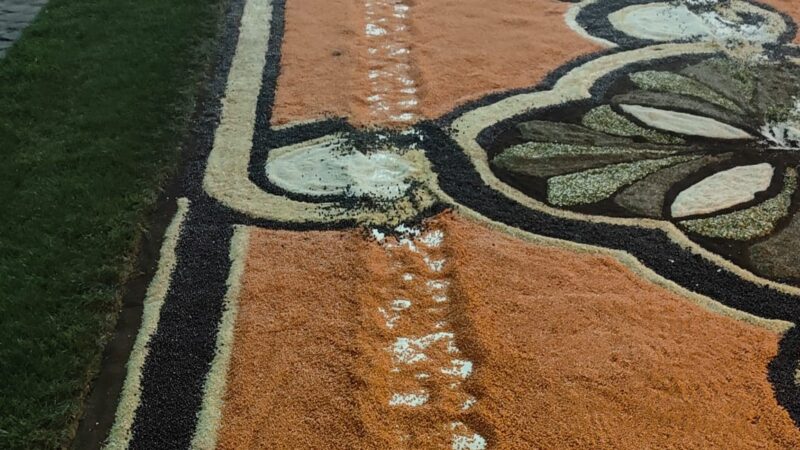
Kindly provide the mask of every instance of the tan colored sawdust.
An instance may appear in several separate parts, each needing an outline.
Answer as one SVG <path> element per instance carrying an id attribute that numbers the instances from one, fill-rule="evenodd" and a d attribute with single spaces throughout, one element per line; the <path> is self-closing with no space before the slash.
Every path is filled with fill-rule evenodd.
<path id="1" fill-rule="evenodd" d="M 480 393 L 474 413 L 488 427 L 485 431 L 500 448 L 604 448 L 613 449 L 670 448 L 799 448 L 800 434 L 786 412 L 777 403 L 767 377 L 767 366 L 777 351 L 778 335 L 705 311 L 670 292 L 637 278 L 632 272 L 610 257 L 574 253 L 528 244 L 461 220 L 443 221 L 457 264 L 453 274 L 457 301 L 464 304 L 470 320 L 468 334 L 481 356 L 470 385 Z"/>
<path id="2" fill-rule="evenodd" d="M 402 273 L 412 273 L 419 280 L 433 277 L 418 256 L 407 251 L 388 252 L 359 232 L 302 232 L 253 230 L 244 274 L 219 437 L 219 448 L 448 448 L 448 424 L 459 420 L 488 440 L 491 448 L 797 448 L 800 435 L 785 411 L 777 404 L 767 378 L 767 365 L 777 351 L 778 335 L 711 313 L 664 289 L 641 279 L 613 258 L 527 243 L 450 214 L 437 217 L 430 226 L 445 230 L 445 243 L 437 255 L 447 258 L 444 272 L 435 276 L 452 280 L 445 312 L 414 308 L 390 330 L 377 310 L 397 298 L 408 298 L 416 305 L 429 294 L 417 284 L 401 282 Z M 387 349 L 397 336 L 421 336 L 431 332 L 429 325 L 443 316 L 455 334 L 460 356 L 475 362 L 475 371 L 459 390 L 476 396 L 477 404 L 464 413 L 440 377 L 419 382 L 404 368 L 397 372 Z M 415 408 L 387 406 L 393 392 L 411 392 L 423 387 L 431 393 L 429 404 Z M 435 374 L 435 364 L 448 356 L 434 346 L 427 353 L 430 365 L 413 368 Z"/>
<path id="3" fill-rule="evenodd" d="M 411 74 L 418 87 L 419 111 L 424 117 L 435 118 L 466 102 L 494 92 L 531 86 L 540 82 L 550 72 L 572 59 L 600 49 L 597 45 L 581 37 L 566 25 L 563 15 L 571 4 L 554 0 L 507 0 L 500 4 L 483 0 L 417 0 L 409 3 L 410 42 L 403 42 L 410 50 Z M 362 2 L 347 0 L 304 0 L 287 2 L 285 35 L 282 49 L 281 66 L 272 121 L 276 125 L 328 116 L 345 117 L 360 125 L 397 125 L 372 115 L 365 97 L 370 90 L 367 68 L 372 67 L 367 49 L 372 44 L 365 34 L 366 16 Z M 387 92 L 387 103 L 399 93 Z M 407 58 L 399 58 L 398 62 L 405 63 Z"/>

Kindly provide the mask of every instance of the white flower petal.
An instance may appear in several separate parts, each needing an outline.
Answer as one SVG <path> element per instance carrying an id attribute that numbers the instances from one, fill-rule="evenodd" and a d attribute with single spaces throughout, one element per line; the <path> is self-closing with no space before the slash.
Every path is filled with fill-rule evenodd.
<path id="1" fill-rule="evenodd" d="M 643 106 L 642 105 L 620 105 L 624 111 L 650 126 L 663 130 L 688 135 L 719 139 L 753 139 L 752 135 L 740 129 L 707 117 Z"/>
<path id="2" fill-rule="evenodd" d="M 634 5 L 623 8 L 609 15 L 608 18 L 613 27 L 635 38 L 659 41 L 666 41 L 679 40 L 709 35 L 709 29 L 703 20 L 692 12 L 684 5 L 677 6 L 667 3 L 650 3 L 642 5 Z"/>
<path id="3" fill-rule="evenodd" d="M 736 167 L 712 175 L 691 186 L 679 194 L 671 206 L 671 212 L 673 217 L 677 218 L 700 214 L 707 214 L 722 210 L 753 200 L 756 194 L 765 190 L 769 187 L 774 174 L 774 167 L 768 163 Z"/>

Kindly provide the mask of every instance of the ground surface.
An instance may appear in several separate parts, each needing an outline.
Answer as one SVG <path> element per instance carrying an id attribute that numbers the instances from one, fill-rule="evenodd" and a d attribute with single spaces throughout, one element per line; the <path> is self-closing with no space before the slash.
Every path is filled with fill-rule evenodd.
<path id="1" fill-rule="evenodd" d="M 136 279 L 140 274 L 131 261 L 138 244 L 151 234 L 142 226 L 165 180 L 175 172 L 181 136 L 185 135 L 198 84 L 216 29 L 219 5 L 217 1 L 121 1 L 89 0 L 76 2 L 52 0 L 0 62 L 0 211 L 0 390 L 0 449 L 60 448 L 73 438 L 88 386 L 99 365 L 100 356 L 120 306 L 119 284 L 127 278 Z M 39 2 L 0 2 L 0 37 L 5 22 L 25 14 L 6 15 L 6 4 L 33 6 Z"/>
<path id="2" fill-rule="evenodd" d="M 158 268 L 146 293 L 142 318 L 106 443 L 108 448 L 510 448 L 797 448 L 800 444 L 800 386 L 796 377 L 800 352 L 800 293 L 798 159 L 800 152 L 800 57 L 796 23 L 800 9 L 795 2 L 606 0 L 402 1 L 241 0 L 232 2 L 210 90 L 181 184 L 174 217 L 165 233 Z"/>

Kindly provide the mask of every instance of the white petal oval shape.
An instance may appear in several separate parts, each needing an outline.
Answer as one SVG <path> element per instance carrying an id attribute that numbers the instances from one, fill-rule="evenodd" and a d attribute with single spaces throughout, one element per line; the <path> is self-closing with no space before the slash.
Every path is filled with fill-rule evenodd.
<path id="1" fill-rule="evenodd" d="M 697 136 L 709 138 L 733 140 L 738 139 L 753 139 L 752 135 L 740 129 L 708 117 L 644 106 L 623 104 L 621 108 L 627 113 L 633 116 L 645 124 L 658 129 L 686 135 Z"/>
<path id="2" fill-rule="evenodd" d="M 400 198 L 411 185 L 405 180 L 413 170 L 412 165 L 401 156 L 385 151 L 375 152 L 367 155 L 344 146 L 342 141 L 334 137 L 327 137 L 294 146 L 271 151 L 266 166 L 266 173 L 269 181 L 288 191 L 312 196 L 339 195 L 368 196 L 389 199 Z"/>
<path id="3" fill-rule="evenodd" d="M 735 167 L 712 175 L 691 186 L 679 194 L 671 205 L 671 214 L 675 219 L 699 214 L 707 214 L 722 210 L 753 200 L 756 194 L 769 188 L 775 169 L 769 162 L 752 165 Z"/>
<path id="4" fill-rule="evenodd" d="M 663 42 L 708 36 L 710 31 L 703 19 L 694 14 L 684 5 L 677 6 L 666 2 L 656 2 L 642 5 L 634 5 L 623 8 L 609 15 L 608 18 L 613 27 L 632 37 Z"/>

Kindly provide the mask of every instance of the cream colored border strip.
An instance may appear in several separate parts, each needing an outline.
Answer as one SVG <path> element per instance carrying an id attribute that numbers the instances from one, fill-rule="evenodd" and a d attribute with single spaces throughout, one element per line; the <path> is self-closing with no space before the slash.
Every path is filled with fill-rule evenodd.
<path id="1" fill-rule="evenodd" d="M 780 334 L 785 332 L 795 325 L 791 322 L 767 319 L 732 308 L 708 297 L 691 291 L 663 277 L 647 267 L 632 255 L 624 251 L 577 243 L 539 235 L 521 230 L 490 219 L 471 209 L 457 204 L 441 190 L 438 195 L 456 205 L 454 209 L 469 219 L 486 225 L 493 229 L 538 245 L 558 248 L 581 253 L 586 253 L 607 256 L 615 259 L 637 275 L 650 282 L 666 289 L 686 299 L 690 302 L 708 311 L 721 315 Z"/>
<path id="2" fill-rule="evenodd" d="M 205 384 L 203 402 L 198 418 L 198 425 L 190 447 L 195 450 L 211 450 L 216 448 L 219 428 L 221 424 L 223 399 L 226 390 L 227 376 L 234 340 L 234 331 L 238 310 L 242 282 L 249 246 L 250 228 L 243 226 L 236 226 L 232 237 L 230 253 L 231 268 L 227 282 L 228 289 L 224 299 L 224 310 L 217 335 L 216 352 Z"/>
<path id="3" fill-rule="evenodd" d="M 592 35 L 581 26 L 577 21 L 577 16 L 583 8 L 592 4 L 597 3 L 597 0 L 585 0 L 585 1 L 572 5 L 566 12 L 564 16 L 566 24 L 574 31 L 584 38 L 591 41 L 608 48 L 612 48 L 617 47 L 617 44 L 602 38 L 597 37 Z"/>
<path id="4" fill-rule="evenodd" d="M 525 206 L 554 216 L 591 222 L 625 225 L 662 230 L 675 242 L 719 266 L 723 267 L 746 280 L 792 295 L 800 296 L 800 288 L 772 281 L 758 276 L 703 248 L 689 239 L 675 226 L 670 222 L 648 219 L 629 219 L 587 215 L 553 208 L 530 197 L 499 180 L 490 169 L 487 154 L 477 142 L 477 137 L 482 130 L 502 120 L 536 109 L 591 97 L 590 89 L 601 77 L 632 63 L 675 56 L 713 53 L 720 50 L 714 43 L 702 43 L 656 45 L 600 57 L 570 71 L 557 82 L 552 90 L 529 93 L 510 97 L 493 104 L 467 112 L 452 123 L 450 133 L 464 150 L 484 182 L 495 190 Z"/>
<path id="5" fill-rule="evenodd" d="M 127 365 L 127 373 L 120 396 L 116 414 L 115 422 L 110 432 L 105 448 L 109 450 L 121 450 L 127 448 L 131 437 L 131 430 L 136 410 L 140 402 L 140 386 L 143 367 L 149 351 L 148 344 L 158 325 L 161 309 L 170 286 L 172 274 L 176 266 L 176 249 L 181 231 L 189 209 L 190 201 L 185 198 L 179 198 L 177 202 L 177 211 L 172 221 L 166 230 L 159 256 L 159 264 L 156 272 L 148 288 L 143 305 L 142 322 Z"/>
<path id="6" fill-rule="evenodd" d="M 264 192 L 248 178 L 248 167 L 252 148 L 258 98 L 261 88 L 271 27 L 272 0 L 247 0 L 242 15 L 238 41 L 228 77 L 225 97 L 222 101 L 221 120 L 216 132 L 213 146 L 209 157 L 204 180 L 204 189 L 213 197 L 225 205 L 253 217 L 291 222 L 324 220 L 321 209 L 325 209 L 326 215 L 344 219 L 348 218 L 348 212 L 331 204 L 315 204 L 296 201 Z"/>

